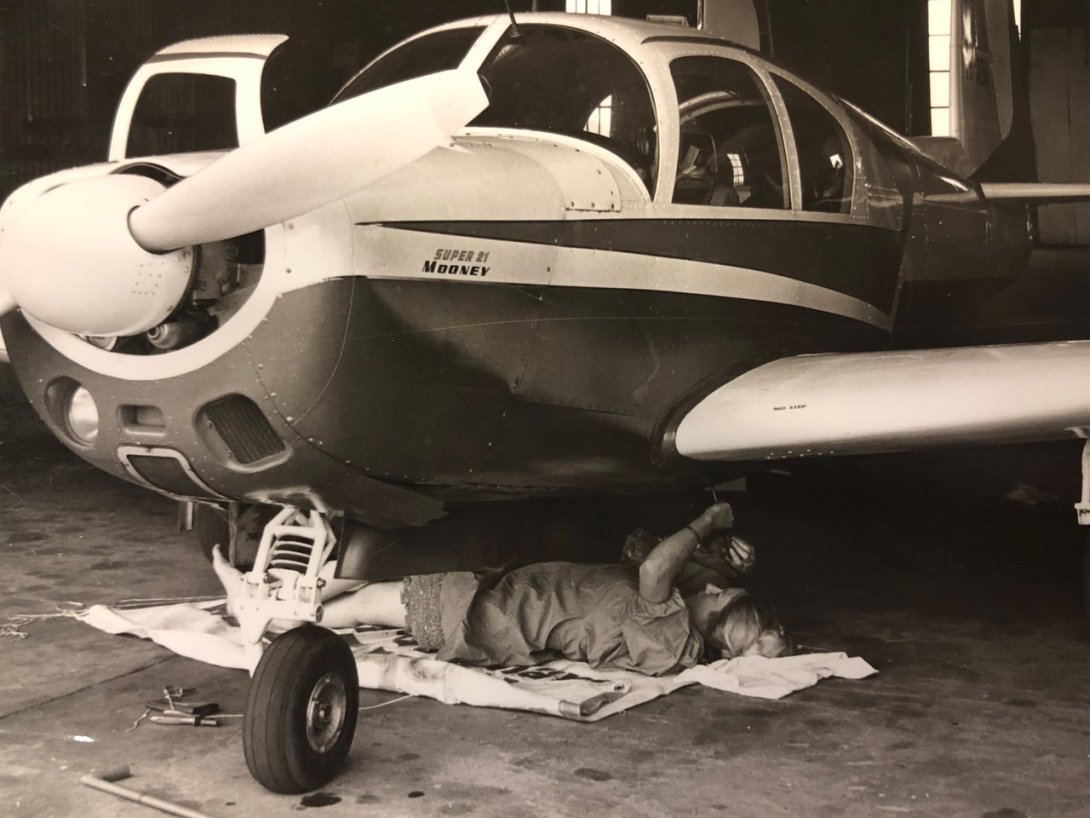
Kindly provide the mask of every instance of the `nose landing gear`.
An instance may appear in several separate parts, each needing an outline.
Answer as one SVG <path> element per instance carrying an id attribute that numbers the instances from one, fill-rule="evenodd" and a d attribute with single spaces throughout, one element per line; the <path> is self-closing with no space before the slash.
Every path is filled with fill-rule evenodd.
<path id="1" fill-rule="evenodd" d="M 250 652 L 253 671 L 243 722 L 243 748 L 248 768 L 256 780 L 272 792 L 293 794 L 315 789 L 332 779 L 344 765 L 354 737 L 358 714 L 359 690 L 355 660 L 343 638 L 315 623 L 322 621 L 321 589 L 326 583 L 318 574 L 331 557 L 337 541 L 323 516 L 286 507 L 265 526 L 254 567 L 244 578 L 243 590 L 234 610 Z M 284 633 L 263 649 L 261 639 L 273 618 L 307 622 Z"/>

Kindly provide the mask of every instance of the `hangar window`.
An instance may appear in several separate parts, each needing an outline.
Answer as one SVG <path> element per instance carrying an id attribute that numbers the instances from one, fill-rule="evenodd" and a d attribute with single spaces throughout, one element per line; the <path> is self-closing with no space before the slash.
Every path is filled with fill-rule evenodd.
<path id="1" fill-rule="evenodd" d="M 677 172 L 673 199 L 674 203 L 763 208 L 787 208 L 788 193 L 784 183 L 782 143 L 765 88 L 751 69 L 739 62 L 718 57 L 696 56 L 676 59 L 670 65 L 677 92 L 681 127 Z"/>
<path id="2" fill-rule="evenodd" d="M 186 73 L 165 73 L 151 76 L 142 90 L 134 110 L 125 153 L 129 157 L 238 148 L 235 99 L 236 82 L 228 77 Z"/>
<path id="3" fill-rule="evenodd" d="M 338 102 L 400 82 L 437 72 L 457 68 L 480 35 L 484 31 L 484 27 L 465 27 L 443 30 L 414 39 L 382 56 L 350 80 L 332 101 Z"/>
<path id="4" fill-rule="evenodd" d="M 605 147 L 631 165 L 649 187 L 653 184 L 655 157 L 655 117 L 650 92 L 642 72 L 623 51 L 607 41 L 585 32 L 553 26 L 520 25 L 517 34 L 509 31 L 485 61 L 480 74 L 489 93 L 490 106 L 470 124 L 477 126 L 526 129 L 573 136 Z"/>
<path id="5" fill-rule="evenodd" d="M 575 13 L 605 15 L 610 15 L 612 11 L 612 0 L 566 0 L 565 7 L 565 11 L 569 13 Z"/>
<path id="6" fill-rule="evenodd" d="M 775 82 L 783 97 L 791 124 L 799 163 L 803 210 L 836 213 L 849 213 L 851 208 L 853 172 L 853 159 L 850 143 L 842 127 L 827 109 L 801 89 L 779 77 L 775 77 Z"/>
<path id="7" fill-rule="evenodd" d="M 928 53 L 931 124 L 930 134 L 936 136 L 950 136 L 950 98 L 951 84 L 950 61 L 951 33 L 952 21 L 951 0 L 928 0 Z"/>

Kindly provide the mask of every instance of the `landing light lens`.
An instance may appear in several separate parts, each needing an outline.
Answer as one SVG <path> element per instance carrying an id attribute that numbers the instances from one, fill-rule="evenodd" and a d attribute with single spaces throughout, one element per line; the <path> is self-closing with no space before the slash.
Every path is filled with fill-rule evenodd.
<path id="1" fill-rule="evenodd" d="M 78 386 L 70 392 L 65 409 L 65 418 L 68 430 L 76 441 L 85 445 L 92 445 L 97 438 L 99 427 L 99 415 L 97 407 L 89 391 L 84 386 Z"/>

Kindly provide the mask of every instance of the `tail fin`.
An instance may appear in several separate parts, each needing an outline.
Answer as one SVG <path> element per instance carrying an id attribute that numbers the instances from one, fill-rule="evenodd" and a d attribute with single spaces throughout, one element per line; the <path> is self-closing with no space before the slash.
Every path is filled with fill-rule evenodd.
<path id="1" fill-rule="evenodd" d="M 949 134 L 914 138 L 919 147 L 944 165 L 968 177 L 976 172 L 1010 133 L 1014 111 L 1012 72 L 1012 0 L 950 0 L 949 41 L 949 64 L 944 67 L 941 46 L 932 54 L 932 114 L 942 113 L 943 86 L 948 79 L 949 101 Z M 930 31 L 942 31 L 944 20 L 932 20 Z M 947 77 L 935 67 L 949 69 Z M 942 40 L 932 36 L 933 44 Z"/>

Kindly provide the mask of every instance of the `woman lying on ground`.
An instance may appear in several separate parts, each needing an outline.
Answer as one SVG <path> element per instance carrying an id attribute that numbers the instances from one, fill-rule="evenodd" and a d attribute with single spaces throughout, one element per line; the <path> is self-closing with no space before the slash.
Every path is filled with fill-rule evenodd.
<path id="1" fill-rule="evenodd" d="M 600 668 L 619 668 L 656 676 L 678 671 L 703 661 L 744 655 L 781 656 L 792 651 L 783 630 L 768 610 L 740 588 L 691 587 L 719 565 L 743 574 L 753 565 L 753 548 L 728 534 L 734 518 L 728 503 L 714 504 L 690 524 L 658 542 L 642 531 L 629 537 L 621 565 L 591 565 L 565 562 L 535 563 L 500 574 L 480 575 L 467 572 L 411 576 L 399 581 L 369 583 L 330 599 L 332 592 L 349 586 L 340 580 L 326 585 L 322 625 L 333 629 L 369 625 L 407 628 L 424 651 L 436 651 L 436 658 L 480 665 L 533 665 L 561 656 Z M 241 588 L 242 576 L 215 550 L 214 567 L 228 594 L 228 611 Z M 687 586 L 684 597 L 678 583 Z"/>

